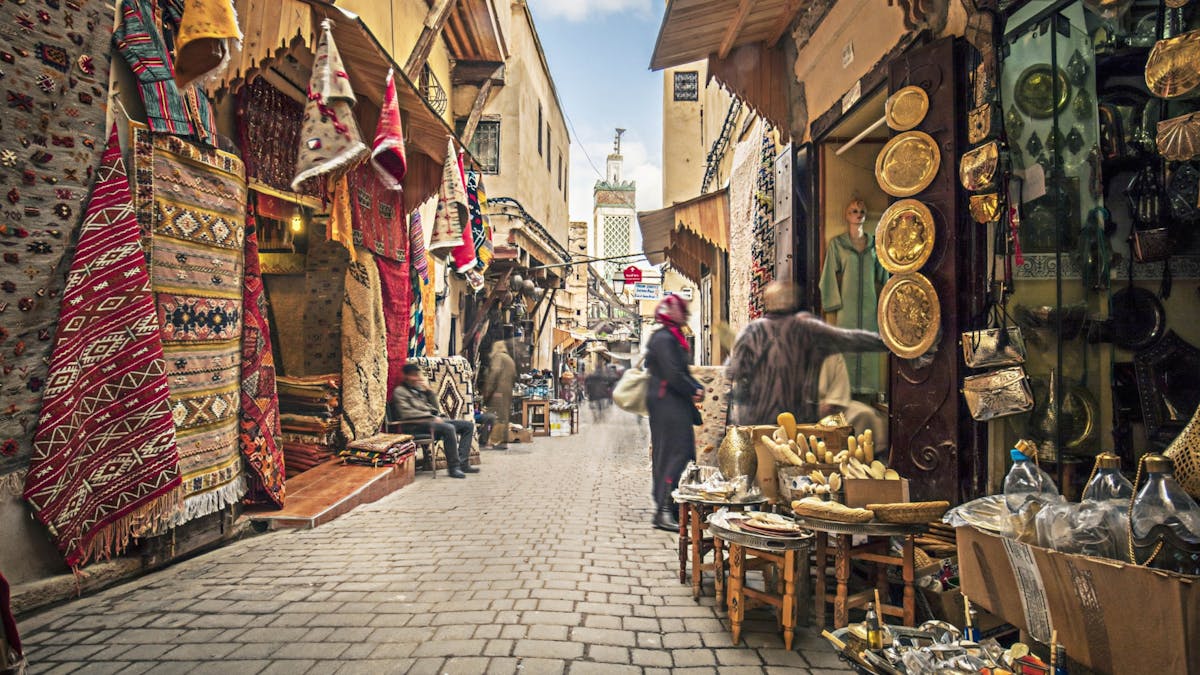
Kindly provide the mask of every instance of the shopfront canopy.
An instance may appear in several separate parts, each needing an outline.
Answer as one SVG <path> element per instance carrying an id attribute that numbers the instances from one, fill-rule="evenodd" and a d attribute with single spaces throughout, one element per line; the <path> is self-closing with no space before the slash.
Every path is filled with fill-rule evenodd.
<path id="1" fill-rule="evenodd" d="M 706 59 L 711 55 L 723 60 L 737 47 L 759 43 L 772 47 L 779 41 L 806 0 L 669 0 L 651 60 L 651 69 L 658 70 Z"/>
<path id="2" fill-rule="evenodd" d="M 701 266 L 711 259 L 714 252 L 729 250 L 729 203 L 727 190 L 723 189 L 663 209 L 637 213 L 646 257 L 654 265 L 669 261 L 675 269 L 694 282 L 699 282 Z"/>

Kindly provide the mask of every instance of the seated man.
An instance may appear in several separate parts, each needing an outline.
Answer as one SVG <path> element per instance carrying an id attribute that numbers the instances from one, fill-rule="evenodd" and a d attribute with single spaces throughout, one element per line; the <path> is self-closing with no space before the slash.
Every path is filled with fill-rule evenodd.
<path id="1" fill-rule="evenodd" d="M 819 376 L 819 413 L 822 418 L 841 412 L 845 414 L 848 422 L 854 429 L 856 434 L 861 434 L 868 428 L 872 430 L 877 450 L 881 453 L 887 446 L 888 421 L 873 407 L 851 398 L 848 369 L 843 354 L 837 353 L 826 357 L 822 364 Z"/>
<path id="2" fill-rule="evenodd" d="M 465 478 L 465 473 L 478 473 L 480 469 L 469 466 L 469 455 L 474 432 L 474 423 L 468 420 L 444 419 L 434 393 L 417 364 L 405 364 L 402 371 L 404 378 L 401 384 L 394 389 L 392 399 L 396 414 L 404 433 L 415 434 L 424 434 L 432 432 L 434 439 L 442 441 L 447 462 L 448 474 L 454 478 Z"/>

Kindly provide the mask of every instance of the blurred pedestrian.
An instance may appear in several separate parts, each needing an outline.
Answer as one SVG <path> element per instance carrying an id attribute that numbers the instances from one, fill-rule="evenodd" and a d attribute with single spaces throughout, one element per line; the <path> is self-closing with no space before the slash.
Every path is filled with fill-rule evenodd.
<path id="1" fill-rule="evenodd" d="M 492 346 L 489 357 L 489 365 L 483 389 L 484 400 L 495 417 L 497 422 L 492 428 L 490 439 L 493 450 L 507 450 L 507 439 L 512 411 L 513 388 L 516 378 L 516 366 L 502 340 L 496 340 Z"/>
<path id="2" fill-rule="evenodd" d="M 661 326 L 649 339 L 644 364 L 650 376 L 647 394 L 647 405 L 650 421 L 652 456 L 652 490 L 655 507 L 652 525 L 660 530 L 677 531 L 679 527 L 671 494 L 686 464 L 694 455 L 694 425 L 701 423 L 700 414 L 695 404 L 703 398 L 703 387 L 689 374 L 690 347 L 683 333 L 689 314 L 687 302 L 678 295 L 667 295 L 658 305 L 654 316 Z"/>

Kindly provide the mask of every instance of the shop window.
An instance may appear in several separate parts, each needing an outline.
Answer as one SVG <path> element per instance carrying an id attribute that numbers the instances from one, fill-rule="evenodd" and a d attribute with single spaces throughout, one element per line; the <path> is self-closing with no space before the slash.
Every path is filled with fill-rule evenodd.
<path id="1" fill-rule="evenodd" d="M 674 73 L 673 82 L 673 97 L 674 101 L 698 101 L 698 89 L 699 75 L 698 71 L 680 71 Z"/>

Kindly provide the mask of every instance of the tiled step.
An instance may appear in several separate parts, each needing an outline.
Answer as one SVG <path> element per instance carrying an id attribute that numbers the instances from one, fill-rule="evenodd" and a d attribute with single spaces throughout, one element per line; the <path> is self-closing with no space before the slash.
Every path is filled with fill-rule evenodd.
<path id="1" fill-rule="evenodd" d="M 360 505 L 374 502 L 414 481 L 414 461 L 411 455 L 398 465 L 378 468 L 356 465 L 342 464 L 340 459 L 330 460 L 286 481 L 285 508 L 277 510 L 252 510 L 246 513 L 252 521 L 266 524 L 269 529 L 311 529 L 327 523 Z"/>

